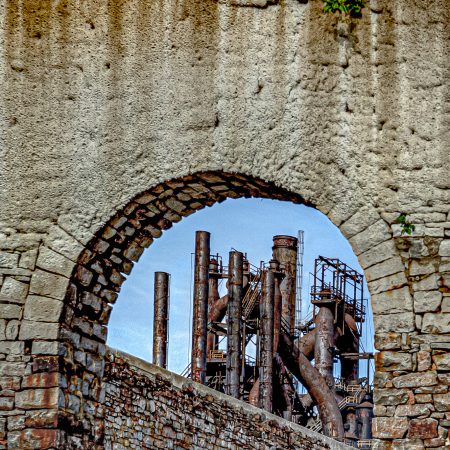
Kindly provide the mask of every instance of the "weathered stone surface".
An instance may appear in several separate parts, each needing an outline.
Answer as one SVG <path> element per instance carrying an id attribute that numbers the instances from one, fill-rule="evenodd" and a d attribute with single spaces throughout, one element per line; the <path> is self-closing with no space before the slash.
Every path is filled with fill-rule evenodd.
<path id="1" fill-rule="evenodd" d="M 438 384 L 436 372 L 428 372 L 426 373 L 413 373 L 397 377 L 393 379 L 393 385 L 397 388 L 406 388 L 417 387 L 432 386 Z"/>
<path id="2" fill-rule="evenodd" d="M 5 319 L 19 319 L 21 315 L 22 309 L 23 308 L 19 305 L 11 304 L 0 304 L 0 317 L 1 317 Z"/>
<path id="3" fill-rule="evenodd" d="M 435 314 L 431 313 L 426 313 L 424 316 L 422 326 L 422 332 L 427 333 L 437 333 L 439 334 L 450 333 L 450 313 Z"/>
<path id="4" fill-rule="evenodd" d="M 0 290 L 0 296 L 7 298 L 10 298 L 14 300 L 23 302 L 27 296 L 28 288 L 28 284 L 23 282 L 19 281 L 12 277 L 6 277 Z"/>
<path id="5" fill-rule="evenodd" d="M 417 352 L 417 370 L 420 371 L 428 371 L 431 366 L 431 355 L 429 351 L 421 351 Z"/>
<path id="6" fill-rule="evenodd" d="M 373 423 L 373 435 L 375 438 L 386 439 L 396 439 L 404 437 L 408 429 L 408 419 L 404 418 L 374 418 Z"/>
<path id="7" fill-rule="evenodd" d="M 414 310 L 416 313 L 433 312 L 437 311 L 441 303 L 442 298 L 442 294 L 438 291 L 430 291 L 428 292 L 416 292 L 414 295 Z"/>
<path id="8" fill-rule="evenodd" d="M 402 335 L 394 332 L 388 333 L 377 333 L 375 336 L 375 348 L 379 350 L 387 350 L 400 349 L 402 344 Z"/>
<path id="9" fill-rule="evenodd" d="M 414 419 L 410 421 L 408 433 L 408 437 L 413 439 L 415 438 L 426 439 L 430 439 L 436 437 L 438 433 L 438 421 L 434 419 L 429 418 L 427 419 Z"/>
<path id="10" fill-rule="evenodd" d="M 57 406 L 58 402 L 59 390 L 58 388 L 50 388 L 46 389 L 28 389 L 17 393 L 15 399 L 16 407 L 26 409 L 38 409 L 49 408 Z"/>
<path id="11" fill-rule="evenodd" d="M 26 429 L 26 430 L 8 433 L 8 449 L 15 450 L 44 450 L 52 448 L 55 448 L 58 442 L 58 432 L 54 429 Z"/>
<path id="12" fill-rule="evenodd" d="M 450 411 L 450 393 L 445 393 L 447 394 L 437 394 L 433 395 L 434 401 L 435 406 L 437 411 L 441 411 L 445 412 L 446 411 Z"/>
<path id="13" fill-rule="evenodd" d="M 60 318 L 62 311 L 63 305 L 64 305 L 62 301 L 46 297 L 42 297 L 34 295 L 30 295 L 27 299 L 24 310 L 24 319 L 30 320 L 50 322 L 58 322 Z"/>
<path id="14" fill-rule="evenodd" d="M 381 371 L 398 371 L 405 370 L 407 371 L 412 370 L 412 359 L 410 354 L 406 353 L 397 352 L 391 351 L 382 351 L 375 354 L 376 368 Z"/>
<path id="15" fill-rule="evenodd" d="M 450 372 L 450 353 L 447 353 L 443 354 L 437 354 L 432 357 L 433 361 L 438 371 L 446 371 Z"/>
<path id="16" fill-rule="evenodd" d="M 396 417 L 413 417 L 422 416 L 426 417 L 430 415 L 431 406 L 427 404 L 408 404 L 406 405 L 401 405 L 397 406 L 395 413 Z"/>
<path id="17" fill-rule="evenodd" d="M 374 403 L 378 405 L 397 405 L 402 404 L 407 402 L 409 398 L 408 390 L 404 389 L 389 389 L 374 389 Z"/>
<path id="18" fill-rule="evenodd" d="M 18 266 L 19 253 L 1 252 L 0 253 L 0 268 L 13 268 Z"/>
<path id="19" fill-rule="evenodd" d="M 55 274 L 47 272 L 37 269 L 33 274 L 30 285 L 30 293 L 40 296 L 48 297 L 63 300 L 68 286 L 68 279 L 60 275 Z"/>
<path id="20" fill-rule="evenodd" d="M 398 333 L 405 332 L 412 332 L 415 328 L 415 318 L 413 312 L 403 312 L 394 314 L 378 315 L 374 316 L 375 328 L 381 333 L 385 333 L 394 332 Z M 412 310 L 412 304 L 411 307 Z"/>
<path id="21" fill-rule="evenodd" d="M 450 296 L 445 296 L 442 301 L 441 309 L 443 313 L 450 313 Z"/>
<path id="22" fill-rule="evenodd" d="M 19 337 L 21 340 L 34 339 L 56 339 L 58 334 L 58 329 L 59 327 L 57 323 L 36 322 L 34 321 L 25 320 L 21 323 Z"/>
<path id="23" fill-rule="evenodd" d="M 446 239 L 444 240 L 443 240 L 439 248 L 439 255 L 442 256 L 450 256 L 450 239 Z"/>
<path id="24" fill-rule="evenodd" d="M 381 294 L 377 294 L 372 296 L 372 306 L 374 314 L 385 314 L 402 313 L 406 311 L 412 311 L 413 307 L 412 299 L 408 288 L 406 287 L 404 288 L 398 289 L 385 292 Z"/>
<path id="25" fill-rule="evenodd" d="M 66 257 L 45 246 L 41 246 L 39 249 L 39 252 L 36 264 L 38 268 L 48 271 L 64 276 L 68 278 L 71 274 L 75 265 L 73 261 Z"/>

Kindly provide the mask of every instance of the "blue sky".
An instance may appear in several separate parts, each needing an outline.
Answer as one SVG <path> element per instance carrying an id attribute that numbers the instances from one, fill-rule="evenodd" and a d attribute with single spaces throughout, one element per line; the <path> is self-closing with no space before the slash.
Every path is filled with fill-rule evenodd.
<path id="1" fill-rule="evenodd" d="M 305 247 L 303 291 L 304 312 L 310 303 L 308 295 L 315 256 L 319 255 L 337 257 L 355 269 L 362 271 L 349 244 L 337 228 L 321 213 L 313 208 L 281 201 L 261 199 L 230 199 L 206 208 L 184 219 L 168 230 L 145 251 L 124 284 L 111 316 L 109 326 L 108 345 L 147 360 L 152 361 L 153 280 L 155 271 L 165 271 L 171 273 L 168 369 L 181 373 L 189 361 L 192 284 L 191 254 L 194 250 L 196 229 L 211 232 L 211 251 L 223 255 L 225 265 L 231 247 L 247 253 L 251 263 L 258 265 L 261 260 L 267 261 L 271 259 L 272 236 L 278 234 L 297 235 L 299 229 L 305 231 Z M 373 324 L 369 320 L 363 343 L 367 350 L 372 349 Z"/>

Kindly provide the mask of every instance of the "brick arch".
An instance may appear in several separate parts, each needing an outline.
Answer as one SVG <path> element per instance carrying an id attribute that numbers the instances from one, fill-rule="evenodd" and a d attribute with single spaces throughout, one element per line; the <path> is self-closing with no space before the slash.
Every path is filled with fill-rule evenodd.
<path id="1" fill-rule="evenodd" d="M 103 397 L 101 381 L 104 369 L 104 359 L 108 320 L 122 284 L 145 249 L 175 223 L 201 209 L 229 198 L 255 197 L 275 199 L 310 205 L 302 196 L 255 177 L 215 171 L 198 173 L 162 183 L 138 195 L 104 225 L 85 247 L 77 259 L 66 294 L 61 320 L 59 336 L 65 348 L 65 355 L 62 362 L 62 372 L 67 385 L 61 393 L 59 417 L 60 423 L 68 432 L 66 445 L 72 446 L 79 442 L 95 442 L 101 445 L 103 428 L 103 423 L 98 402 Z"/>

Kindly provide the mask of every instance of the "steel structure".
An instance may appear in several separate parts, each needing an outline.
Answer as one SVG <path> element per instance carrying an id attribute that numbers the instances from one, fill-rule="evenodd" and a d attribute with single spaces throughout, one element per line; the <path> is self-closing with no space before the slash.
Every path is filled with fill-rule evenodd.
<path id="1" fill-rule="evenodd" d="M 367 378 L 359 378 L 358 361 L 374 356 L 361 351 L 360 345 L 365 317 L 363 276 L 338 259 L 319 256 L 315 261 L 311 294 L 312 314 L 300 321 L 300 307 L 297 287 L 301 286 L 298 270 L 303 270 L 299 263 L 303 256 L 303 234 L 299 233 L 299 240 L 291 236 L 274 236 L 273 241 L 273 259 L 267 263 L 261 262 L 259 266 L 251 265 L 245 254 L 231 249 L 228 266 L 223 266 L 221 255 L 210 255 L 210 235 L 206 232 L 196 232 L 192 363 L 182 374 L 218 390 L 359 448 L 371 448 L 372 391 Z M 219 284 L 221 279 L 227 280 L 227 293 L 220 297 Z M 334 378 L 338 362 L 340 365 L 340 378 Z"/>

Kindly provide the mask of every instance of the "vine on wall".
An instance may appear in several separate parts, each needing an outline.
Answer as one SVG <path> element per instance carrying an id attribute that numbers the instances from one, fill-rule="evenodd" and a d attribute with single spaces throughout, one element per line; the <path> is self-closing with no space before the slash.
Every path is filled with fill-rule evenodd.
<path id="1" fill-rule="evenodd" d="M 329 13 L 333 13 L 338 12 L 341 14 L 356 17 L 360 16 L 365 5 L 363 0 L 324 0 L 324 12 Z"/>

